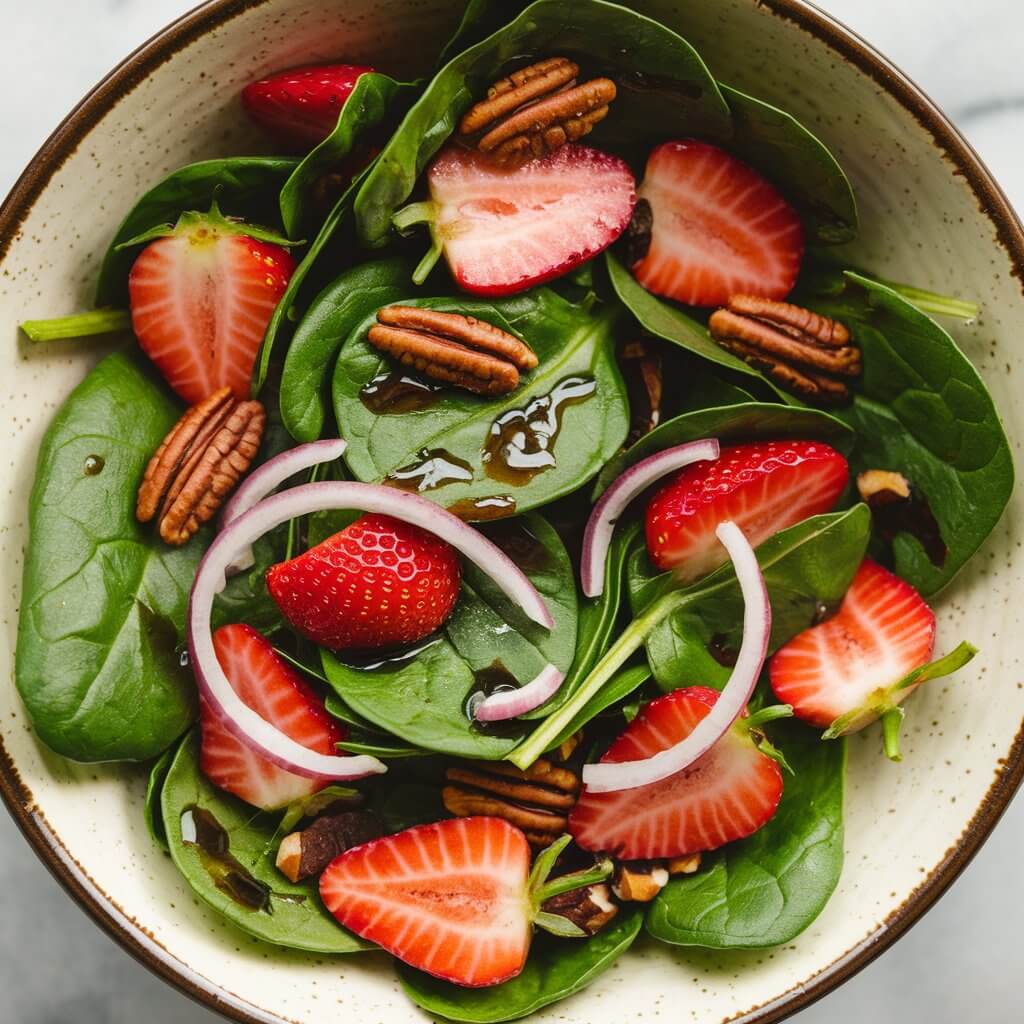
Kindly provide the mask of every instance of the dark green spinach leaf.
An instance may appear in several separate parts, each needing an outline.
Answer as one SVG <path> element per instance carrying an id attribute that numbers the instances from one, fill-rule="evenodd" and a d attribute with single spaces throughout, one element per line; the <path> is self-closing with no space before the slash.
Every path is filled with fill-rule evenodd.
<path id="1" fill-rule="evenodd" d="M 330 401 L 329 388 L 336 355 L 352 329 L 368 315 L 382 306 L 395 302 L 408 293 L 411 268 L 401 260 L 393 259 L 361 264 L 344 272 L 314 299 L 297 327 L 285 357 L 280 387 L 280 411 L 285 426 L 295 440 L 301 442 L 314 441 L 322 435 Z"/>
<path id="2" fill-rule="evenodd" d="M 870 512 L 863 504 L 846 511 L 813 517 L 773 536 L 756 549 L 771 602 L 773 620 L 770 648 L 773 652 L 799 632 L 813 624 L 822 611 L 836 606 L 844 595 L 864 555 L 870 532 Z M 730 563 L 685 590 L 695 598 L 651 631 L 646 643 L 648 659 L 658 684 L 665 690 L 697 684 L 721 689 L 731 674 L 727 655 L 738 651 L 742 636 L 743 599 Z M 675 585 L 671 573 L 656 574 L 650 564 L 642 539 L 638 538 L 629 557 L 627 569 L 633 611 L 638 612 Z"/>
<path id="3" fill-rule="evenodd" d="M 971 557 L 998 522 L 1013 489 L 1014 473 L 1011 451 L 993 402 L 976 370 L 941 326 L 888 286 L 848 272 L 841 296 L 802 295 L 796 300 L 846 323 L 864 354 L 863 384 L 851 407 L 837 412 L 857 432 L 857 442 L 851 456 L 851 470 L 884 469 L 902 472 L 930 506 L 948 553 L 940 565 L 933 564 L 920 541 L 909 533 L 898 533 L 891 548 L 896 571 L 927 597 L 942 589 Z"/>
<path id="4" fill-rule="evenodd" d="M 458 389 L 444 389 L 430 405 L 417 411 L 380 415 L 362 401 L 361 392 L 370 381 L 389 370 L 389 363 L 365 339 L 375 319 L 372 314 L 350 334 L 337 360 L 333 388 L 335 411 L 340 433 L 350 444 L 344 458 L 357 480 L 378 481 L 399 470 L 413 470 L 438 452 L 447 461 L 467 467 L 459 474 L 448 474 L 445 482 L 419 492 L 443 505 L 472 509 L 485 499 L 502 501 L 507 512 L 524 512 L 571 492 L 592 477 L 622 445 L 628 431 L 629 415 L 625 387 L 616 364 L 613 348 L 616 311 L 605 308 L 593 313 L 588 304 L 574 305 L 547 288 L 537 288 L 519 295 L 490 302 L 460 298 L 417 299 L 407 303 L 472 315 L 523 337 L 539 357 L 539 368 L 525 375 L 514 393 L 488 400 Z M 509 482 L 500 453 L 485 463 L 485 446 L 499 417 L 515 421 L 549 419 L 543 407 L 548 400 L 558 408 L 552 414 L 558 428 L 552 439 L 538 437 L 554 463 Z M 579 390 L 583 399 L 559 400 L 559 385 Z M 468 518 L 487 518 L 487 507 L 478 513 L 468 512 Z M 514 445 L 511 437 L 501 447 Z"/>
<path id="5" fill-rule="evenodd" d="M 175 747 L 170 747 L 160 756 L 150 769 L 144 801 L 144 821 L 151 837 L 165 852 L 169 852 L 169 848 L 160 805 L 162 789 L 175 754 Z"/>
<path id="6" fill-rule="evenodd" d="M 115 354 L 102 361 L 71 394 L 43 438 L 31 500 L 16 663 L 16 683 L 40 739 L 60 754 L 80 761 L 147 760 L 160 754 L 186 729 L 194 714 L 195 688 L 190 671 L 180 663 L 186 601 L 203 548 L 199 541 L 171 549 L 135 520 L 135 494 L 146 463 L 179 415 L 175 404 L 141 357 Z"/>
<path id="7" fill-rule="evenodd" d="M 443 631 L 409 657 L 369 667 L 356 667 L 323 650 L 322 661 L 330 684 L 348 707 L 365 720 L 413 746 L 454 756 L 498 760 L 513 748 L 529 727 L 520 720 L 488 727 L 469 721 L 466 702 L 496 671 L 504 681 L 509 673 L 521 684 L 529 681 L 548 661 L 567 671 L 574 656 L 576 631 L 576 592 L 570 560 L 556 532 L 537 515 L 485 526 L 484 531 L 517 561 L 546 600 L 557 625 L 550 633 L 528 621 L 474 566 L 465 570 L 462 597 Z"/>
<path id="8" fill-rule="evenodd" d="M 656 129 L 660 138 L 671 129 L 729 135 L 730 112 L 714 80 L 696 51 L 674 32 L 639 13 L 599 0 L 582 5 L 563 0 L 537 0 L 506 26 L 458 55 L 438 73 L 401 123 L 354 203 L 359 236 L 370 246 L 381 246 L 390 235 L 392 213 L 409 197 L 422 170 L 455 129 L 460 117 L 504 71 L 507 63 L 526 54 L 559 53 L 579 55 L 621 83 L 614 110 L 601 127 L 612 132 L 616 120 L 633 138 Z"/>
<path id="9" fill-rule="evenodd" d="M 353 953 L 373 947 L 342 928 L 320 903 L 316 878 L 295 884 L 279 873 L 274 865 L 281 813 L 256 812 L 252 807 L 212 786 L 198 767 L 199 734 L 191 732 L 178 748 L 162 790 L 161 809 L 172 859 L 196 894 L 238 928 L 277 946 L 326 953 Z M 198 844 L 183 840 L 183 820 L 199 811 L 208 813 L 229 836 L 229 854 L 247 875 L 202 853 Z M 233 885 L 256 899 L 242 902 L 229 893 Z M 265 901 L 262 907 L 253 906 L 261 897 Z"/>
<path id="10" fill-rule="evenodd" d="M 536 935 L 526 966 L 517 977 L 496 986 L 478 989 L 468 989 L 437 979 L 399 963 L 397 967 L 404 990 L 415 1003 L 427 1011 L 449 1020 L 485 1024 L 519 1019 L 581 990 L 605 970 L 632 944 L 642 925 L 642 912 L 635 905 L 622 908 L 616 918 L 595 936 L 585 940 L 568 940 L 542 934 Z"/>
<path id="11" fill-rule="evenodd" d="M 187 165 L 171 174 L 141 197 L 119 227 L 104 258 L 96 293 L 95 306 L 128 307 L 128 274 L 139 250 L 135 247 L 118 251 L 117 246 L 160 224 L 175 223 L 182 212 L 193 210 L 202 211 L 209 209 L 215 197 L 224 214 L 240 217 L 250 223 L 275 224 L 278 216 L 278 197 L 281 187 L 298 165 L 295 159 L 276 157 L 230 157 Z"/>
<path id="12" fill-rule="evenodd" d="M 783 795 L 778 810 L 768 824 L 748 838 L 703 855 L 699 872 L 671 880 L 648 909 L 645 928 L 652 936 L 669 944 L 715 948 L 763 948 L 790 942 L 818 916 L 836 887 L 843 864 L 843 799 L 846 758 L 845 741 L 822 743 L 817 733 L 796 722 L 773 725 L 773 740 L 784 752 L 795 774 L 785 773 Z"/>

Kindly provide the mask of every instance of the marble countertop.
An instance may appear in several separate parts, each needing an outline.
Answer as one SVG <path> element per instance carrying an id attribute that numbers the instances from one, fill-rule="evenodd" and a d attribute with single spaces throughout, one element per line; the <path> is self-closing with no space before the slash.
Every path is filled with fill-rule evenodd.
<path id="1" fill-rule="evenodd" d="M 1018 799 L 972 865 L 918 927 L 851 982 L 794 1018 L 801 1024 L 858 1024 L 862 1021 L 1003 1024 L 1024 1017 L 1024 999 L 1019 988 L 1019 921 L 1024 913 L 1024 881 L 1018 868 L 1024 841 L 1024 802 Z M 9 817 L 0 812 L 0 889 L 4 894 L 0 931 L 0 1020 L 16 1024 L 212 1024 L 221 1018 L 196 1006 L 144 970 L 107 938 L 67 897 L 32 854 Z M 1017 0 L 820 0 L 820 5 L 865 37 L 917 81 L 963 130 L 1019 209 L 1024 209 L 1024 73 L 1021 62 L 1024 4 Z M 0 195 L 4 194 L 54 126 L 90 86 L 138 44 L 193 5 L 189 0 L 38 0 L 26 4 L 4 3 L 4 59 L 0 66 Z"/>

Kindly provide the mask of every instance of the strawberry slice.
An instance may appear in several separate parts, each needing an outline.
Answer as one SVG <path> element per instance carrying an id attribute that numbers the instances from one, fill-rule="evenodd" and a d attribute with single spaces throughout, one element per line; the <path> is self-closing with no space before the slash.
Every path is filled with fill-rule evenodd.
<path id="1" fill-rule="evenodd" d="M 143 350 L 153 360 L 171 387 L 191 406 L 223 387 L 230 387 L 238 399 L 249 398 L 252 370 L 266 327 L 296 265 L 290 254 L 262 231 L 258 239 L 245 232 L 254 230 L 222 216 L 215 208 L 207 214 L 184 213 L 174 228 L 158 228 L 138 240 L 154 238 L 138 256 L 129 275 L 129 299 L 134 331 Z"/>
<path id="2" fill-rule="evenodd" d="M 791 290 L 798 276 L 804 249 L 804 234 L 798 215 L 777 190 L 749 166 L 716 146 L 690 139 L 663 143 L 650 154 L 638 198 L 649 203 L 653 222 L 648 250 L 632 269 L 638 281 L 651 292 L 694 306 L 725 305 L 731 296 L 740 293 L 782 300 Z"/>
<path id="3" fill-rule="evenodd" d="M 267 639 L 246 624 L 222 626 L 213 636 L 217 657 L 232 687 L 246 705 L 298 743 L 322 754 L 336 754 L 336 742 L 345 738 L 346 731 L 325 712 L 323 702 L 295 670 L 278 656 Z M 200 769 L 213 784 L 252 805 L 266 810 L 277 809 L 321 790 L 330 783 L 290 773 L 257 754 L 224 727 L 203 701 L 200 710 L 201 746 Z"/>
<path id="4" fill-rule="evenodd" d="M 594 794 L 585 787 L 569 819 L 569 831 L 583 849 L 605 852 L 625 860 L 671 857 L 713 849 L 756 832 L 774 816 L 784 787 L 778 763 L 757 748 L 748 723 L 742 717 L 705 755 L 688 768 L 657 783 L 633 789 Z M 646 759 L 683 740 L 710 711 L 720 694 L 705 687 L 691 687 L 671 692 L 648 703 L 601 759 L 602 763 Z"/>
<path id="5" fill-rule="evenodd" d="M 242 91 L 242 102 L 249 114 L 283 143 L 308 148 L 316 145 L 328 136 L 336 126 L 340 112 L 350 95 L 359 77 L 373 71 L 373 67 L 342 64 L 299 67 L 280 72 L 249 84 Z"/>
<path id="6" fill-rule="evenodd" d="M 781 648 L 768 663 L 771 686 L 779 699 L 791 705 L 797 717 L 826 730 L 825 738 L 850 734 L 882 717 L 885 727 L 886 754 L 899 761 L 899 726 L 903 716 L 902 701 L 925 681 L 954 671 L 973 658 L 974 648 L 964 643 L 944 658 L 930 664 L 935 638 L 935 615 L 911 585 L 871 560 L 864 559 L 835 616 L 798 634 Z"/>
<path id="7" fill-rule="evenodd" d="M 646 543 L 653 564 L 662 572 L 673 568 L 684 582 L 699 578 L 725 562 L 728 557 L 714 534 L 719 523 L 730 520 L 736 523 L 755 547 L 772 535 L 807 518 L 831 510 L 848 484 L 847 459 L 825 443 L 806 441 L 766 441 L 723 448 L 718 461 L 697 463 L 679 472 L 651 498 L 646 511 Z"/>
<path id="8" fill-rule="evenodd" d="M 461 571 L 456 550 L 436 536 L 411 524 L 381 515 L 364 515 L 351 525 L 296 558 L 269 568 L 267 579 L 269 592 L 287 619 L 299 631 L 318 645 L 334 649 L 383 647 L 418 642 L 440 627 L 449 616 L 459 595 Z"/>
<path id="9" fill-rule="evenodd" d="M 635 200 L 635 181 L 627 165 L 619 158 L 585 146 L 565 145 L 553 154 L 511 170 L 498 167 L 481 154 L 455 145 L 446 148 L 430 167 L 427 178 L 433 203 L 427 205 L 436 245 L 442 248 L 452 274 L 462 289 L 472 293 L 495 296 L 516 293 L 566 273 L 610 246 L 628 226 Z M 409 217 L 398 216 L 396 223 L 403 227 L 418 221 L 414 211 Z M 429 259 L 416 273 L 421 280 L 432 264 Z"/>

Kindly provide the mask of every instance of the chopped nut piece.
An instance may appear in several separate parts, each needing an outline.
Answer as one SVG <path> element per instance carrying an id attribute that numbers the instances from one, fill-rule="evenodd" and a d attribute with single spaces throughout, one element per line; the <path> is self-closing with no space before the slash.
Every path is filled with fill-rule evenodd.
<path id="1" fill-rule="evenodd" d="M 513 168 L 553 152 L 565 144 L 583 137 L 608 114 L 610 104 L 616 96 L 616 84 L 608 78 L 597 78 L 578 85 L 575 81 L 580 67 L 566 58 L 556 57 L 547 59 L 513 73 L 490 88 L 486 99 L 473 106 L 460 121 L 459 132 L 463 137 L 478 135 L 477 148 L 503 166 Z"/>
<path id="2" fill-rule="evenodd" d="M 606 883 L 597 883 L 584 888 L 570 891 L 550 898 L 542 904 L 542 911 L 564 917 L 590 936 L 594 935 L 614 918 L 618 912 L 618 905 L 614 902 L 610 888 Z"/>
<path id="3" fill-rule="evenodd" d="M 447 784 L 442 791 L 442 800 L 449 812 L 457 816 L 489 815 L 503 818 L 523 830 L 532 846 L 540 848 L 547 846 L 566 831 L 568 813 L 575 804 L 581 785 L 579 777 L 569 769 L 540 758 L 525 772 L 506 762 L 461 762 L 451 765 L 446 771 Z"/>
<path id="4" fill-rule="evenodd" d="M 872 507 L 882 504 L 887 504 L 893 501 L 906 500 L 910 498 L 910 487 L 908 479 L 898 472 L 882 470 L 869 470 L 858 474 L 857 485 L 861 498 Z"/>
<path id="5" fill-rule="evenodd" d="M 223 388 L 185 412 L 168 434 L 148 463 L 138 493 L 136 516 L 141 523 L 157 518 L 160 537 L 169 544 L 182 546 L 214 515 L 251 465 L 261 442 L 266 418 L 263 406 L 257 401 L 239 401 L 228 388 Z"/>
<path id="6" fill-rule="evenodd" d="M 565 762 L 569 760 L 582 742 L 583 736 L 582 730 L 578 730 L 563 741 L 555 750 L 555 754 L 558 760 Z"/>
<path id="7" fill-rule="evenodd" d="M 321 816 L 304 830 L 290 834 L 280 843 L 275 866 L 293 883 L 319 874 L 340 854 L 349 849 L 379 837 L 383 834 L 382 825 L 375 815 L 366 811 L 345 811 L 339 814 Z"/>
<path id="8" fill-rule="evenodd" d="M 376 324 L 369 330 L 368 339 L 371 344 L 428 377 L 461 387 L 474 393 L 491 396 L 509 393 L 519 385 L 519 372 L 536 368 L 538 360 L 534 352 L 518 338 L 486 322 L 459 314 L 406 306 L 388 306 L 378 311 Z"/>
<path id="9" fill-rule="evenodd" d="M 699 869 L 701 862 L 701 855 L 700 852 L 668 859 L 665 866 L 670 876 L 684 875 L 694 873 Z"/>
<path id="10" fill-rule="evenodd" d="M 634 862 L 622 862 L 617 865 L 612 887 L 614 894 L 623 901 L 646 902 L 653 900 L 669 880 L 669 872 L 660 862 L 650 861 L 638 861 Z"/>
<path id="11" fill-rule="evenodd" d="M 663 390 L 662 360 L 660 351 L 646 341 L 636 340 L 623 345 L 620 354 L 620 360 L 626 381 L 631 417 L 630 429 L 625 443 L 627 448 L 657 427 L 660 421 Z"/>
<path id="12" fill-rule="evenodd" d="M 843 324 L 792 304 L 746 295 L 736 295 L 729 299 L 728 308 L 716 310 L 709 319 L 709 333 L 719 345 L 762 370 L 780 385 L 809 401 L 824 404 L 841 403 L 850 400 L 850 390 L 844 379 L 858 376 L 861 371 L 861 352 L 851 341 L 849 332 Z"/>

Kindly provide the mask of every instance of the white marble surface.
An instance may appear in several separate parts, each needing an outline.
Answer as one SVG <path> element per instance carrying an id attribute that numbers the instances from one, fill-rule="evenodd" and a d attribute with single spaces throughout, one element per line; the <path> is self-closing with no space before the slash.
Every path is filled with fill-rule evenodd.
<path id="1" fill-rule="evenodd" d="M 798 1016 L 799 1024 L 859 1024 L 863 1020 L 908 1024 L 1009 1024 L 1024 1018 L 1024 999 L 1016 976 L 1020 966 L 1019 921 L 1024 911 L 1024 880 L 1018 866 L 1024 841 L 1024 802 L 1018 799 L 979 856 L 936 908 L 906 938 L 847 985 Z M 8 1024 L 212 1024 L 218 1017 L 192 1004 L 139 967 L 89 921 L 63 893 L 32 854 L 9 818 L 0 812 L 0 1020 Z M 824 0 L 821 5 L 861 34 L 912 76 L 959 124 L 1019 208 L 1024 208 L 1024 68 L 1021 63 L 1024 3 L 1014 0 Z M 0 192 L 5 192 L 52 128 L 105 71 L 151 34 L 193 5 L 187 0 L 2 0 L 4 59 L 0 64 Z"/>

